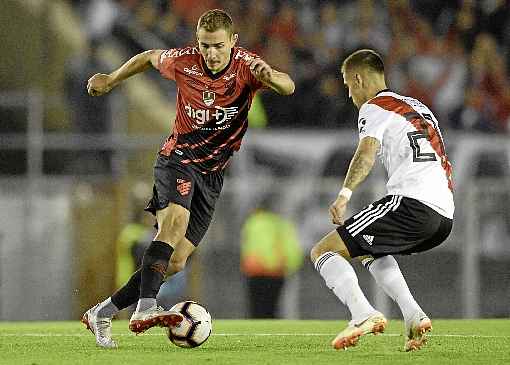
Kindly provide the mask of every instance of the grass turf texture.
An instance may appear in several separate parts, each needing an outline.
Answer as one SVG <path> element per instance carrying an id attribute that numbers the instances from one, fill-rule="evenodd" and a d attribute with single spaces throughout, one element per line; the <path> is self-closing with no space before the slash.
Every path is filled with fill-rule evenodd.
<path id="1" fill-rule="evenodd" d="M 347 324 L 342 321 L 291 321 L 213 320 L 213 334 L 205 344 L 196 349 L 181 349 L 170 343 L 161 328 L 154 328 L 139 336 L 130 333 L 127 328 L 127 321 L 113 321 L 113 334 L 120 348 L 108 350 L 96 347 L 94 337 L 80 322 L 0 322 L 0 364 L 58 365 L 63 364 L 194 364 L 241 364 L 245 365 L 258 364 L 350 364 L 432 364 L 436 365 L 449 364 L 510 364 L 510 320 L 433 320 L 434 329 L 425 348 L 417 352 L 407 353 L 403 351 L 404 340 L 402 321 L 391 320 L 384 335 L 368 335 L 361 338 L 358 346 L 344 351 L 333 350 L 330 346 L 331 339 Z"/>

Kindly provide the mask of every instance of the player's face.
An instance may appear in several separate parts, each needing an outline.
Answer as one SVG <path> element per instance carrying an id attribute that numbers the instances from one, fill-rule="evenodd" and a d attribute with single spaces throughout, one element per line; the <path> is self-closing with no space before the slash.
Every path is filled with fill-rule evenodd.
<path id="1" fill-rule="evenodd" d="M 219 29 L 213 32 L 209 32 L 202 28 L 199 28 L 197 32 L 197 39 L 200 52 L 204 59 L 207 66 L 212 73 L 216 73 L 221 71 L 229 64 L 231 51 L 235 44 L 237 37 L 236 33 L 231 35 L 224 29 Z"/>
<path id="2" fill-rule="evenodd" d="M 360 75 L 356 73 L 349 70 L 346 70 L 343 74 L 344 83 L 347 88 L 349 92 L 349 96 L 357 108 L 360 108 L 362 104 L 366 101 L 364 95 L 364 91 L 362 87 L 362 83 L 360 77 Z"/>

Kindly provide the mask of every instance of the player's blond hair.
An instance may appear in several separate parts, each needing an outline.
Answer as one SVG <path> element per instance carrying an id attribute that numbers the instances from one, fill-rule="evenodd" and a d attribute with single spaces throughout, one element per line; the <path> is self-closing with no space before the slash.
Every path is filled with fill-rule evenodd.
<path id="1" fill-rule="evenodd" d="M 342 74 L 345 74 L 346 71 L 351 69 L 358 68 L 367 69 L 384 75 L 384 64 L 381 57 L 378 53 L 373 50 L 369 49 L 362 49 L 357 51 L 356 51 L 347 57 L 342 64 L 341 69 Z"/>
<path id="2" fill-rule="evenodd" d="M 197 28 L 197 33 L 200 28 L 204 29 L 208 32 L 214 32 L 220 29 L 225 29 L 228 34 L 232 35 L 234 31 L 233 22 L 231 17 L 228 13 L 223 10 L 219 9 L 212 9 L 202 14 L 198 21 Z"/>

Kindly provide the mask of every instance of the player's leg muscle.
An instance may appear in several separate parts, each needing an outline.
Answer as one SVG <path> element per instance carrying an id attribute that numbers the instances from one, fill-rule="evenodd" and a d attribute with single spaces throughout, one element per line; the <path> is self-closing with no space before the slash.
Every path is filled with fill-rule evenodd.
<path id="1" fill-rule="evenodd" d="M 167 277 L 172 275 L 183 270 L 186 264 L 188 258 L 193 252 L 196 248 L 187 238 L 183 238 L 176 246 L 170 260 L 169 266 L 167 270 Z"/>
<path id="2" fill-rule="evenodd" d="M 335 229 L 322 238 L 319 242 L 315 244 L 310 253 L 311 259 L 313 263 L 323 254 L 327 252 L 334 252 L 339 254 L 345 258 L 350 258 L 350 255 L 345 244 L 338 233 Z"/>
<path id="3" fill-rule="evenodd" d="M 190 211 L 180 205 L 170 203 L 166 208 L 157 211 L 156 216 L 158 224 L 158 231 L 154 239 L 156 241 L 164 242 L 172 246 L 174 246 L 183 239 L 189 221 Z"/>

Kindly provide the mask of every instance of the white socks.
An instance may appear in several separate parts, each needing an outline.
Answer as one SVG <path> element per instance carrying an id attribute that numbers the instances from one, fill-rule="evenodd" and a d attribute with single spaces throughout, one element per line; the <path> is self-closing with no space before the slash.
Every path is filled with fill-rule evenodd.
<path id="1" fill-rule="evenodd" d="M 358 284 L 358 279 L 352 267 L 348 261 L 339 255 L 333 252 L 326 252 L 319 257 L 315 262 L 315 266 L 317 270 L 324 279 L 327 285 L 334 293 L 350 310 L 352 317 L 352 322 L 359 323 L 363 321 L 376 311 L 370 304 L 366 298 Z"/>
<path id="2" fill-rule="evenodd" d="M 394 257 L 389 255 L 376 259 L 367 259 L 362 261 L 363 265 L 368 268 L 368 269 L 378 284 L 385 292 L 389 296 L 398 304 L 405 320 L 409 320 L 418 312 L 424 313 L 413 297 Z"/>
<path id="3" fill-rule="evenodd" d="M 137 312 L 144 311 L 152 308 L 157 306 L 157 302 L 155 298 L 140 298 L 137 304 L 136 311 Z"/>
<path id="4" fill-rule="evenodd" d="M 119 309 L 115 306 L 111 300 L 111 297 L 108 297 L 108 298 L 99 304 L 97 316 L 100 318 L 111 318 L 119 312 Z"/>

